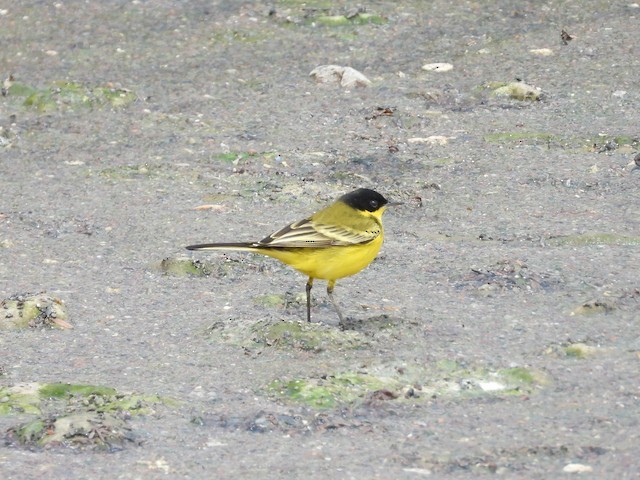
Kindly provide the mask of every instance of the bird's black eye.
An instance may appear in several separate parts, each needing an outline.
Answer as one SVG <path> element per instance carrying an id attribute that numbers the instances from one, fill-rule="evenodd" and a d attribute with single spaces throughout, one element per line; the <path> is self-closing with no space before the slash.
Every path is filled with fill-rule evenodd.
<path id="1" fill-rule="evenodd" d="M 371 200 L 369 203 L 372 209 L 377 209 L 379 205 L 379 204 L 377 200 Z"/>

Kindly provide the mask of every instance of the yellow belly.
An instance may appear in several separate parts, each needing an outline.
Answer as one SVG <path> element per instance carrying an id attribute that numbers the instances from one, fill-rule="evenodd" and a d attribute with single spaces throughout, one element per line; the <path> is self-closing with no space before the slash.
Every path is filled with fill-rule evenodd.
<path id="1" fill-rule="evenodd" d="M 290 266 L 311 278 L 326 280 L 334 280 L 353 275 L 363 269 L 371 263 L 377 255 L 381 247 L 383 239 L 381 235 L 369 243 L 345 246 L 335 246 L 323 248 L 267 249 L 254 249 L 260 253 L 275 258 Z"/>

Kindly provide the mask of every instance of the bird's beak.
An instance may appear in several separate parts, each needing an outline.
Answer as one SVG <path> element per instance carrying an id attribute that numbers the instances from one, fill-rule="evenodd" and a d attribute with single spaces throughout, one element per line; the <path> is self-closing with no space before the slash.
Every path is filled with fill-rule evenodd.
<path id="1" fill-rule="evenodd" d="M 386 206 L 395 206 L 404 205 L 404 203 L 402 202 L 392 201 L 394 202 L 388 202 Z"/>

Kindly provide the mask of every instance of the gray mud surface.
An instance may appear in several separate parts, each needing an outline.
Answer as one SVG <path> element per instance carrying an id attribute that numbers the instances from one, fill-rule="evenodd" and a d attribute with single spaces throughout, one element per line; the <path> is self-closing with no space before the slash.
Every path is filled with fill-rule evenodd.
<path id="1" fill-rule="evenodd" d="M 34 417 L 19 409 L 0 416 L 0 478 L 463 478 L 563 478 L 582 470 L 581 478 L 638 478 L 640 474 L 640 170 L 633 170 L 640 136 L 640 8 L 631 1 L 525 2 L 369 2 L 372 20 L 340 2 L 165 2 L 3 2 L 0 6 L 0 73 L 47 94 L 33 105 L 11 87 L 0 102 L 0 298 L 40 291 L 63 301 L 74 329 L 0 330 L 0 387 L 37 383 L 100 385 L 139 395 L 159 395 L 174 402 L 152 405 L 149 413 L 123 418 L 133 438 L 106 449 L 65 442 L 45 447 L 18 442 L 8 431 Z M 290 332 L 259 342 L 252 335 L 263 327 L 297 326 L 306 314 L 299 300 L 306 278 L 274 260 L 249 255 L 185 252 L 185 244 L 258 239 L 362 185 L 406 204 L 385 213 L 386 242 L 378 259 L 359 275 L 337 282 L 336 295 L 350 320 L 340 329 L 320 281 L 315 289 L 314 326 L 322 337 L 318 345 L 292 341 Z M 317 84 L 308 73 L 324 63 L 351 66 L 373 81 L 368 89 Z M 70 84 L 134 93 L 137 101 L 123 105 L 64 95 Z M 541 90 L 539 102 L 494 96 L 489 84 L 520 80 Z M 164 258 L 187 262 L 191 257 L 207 265 L 209 276 L 179 275 L 158 267 Z M 295 386 L 314 384 L 320 391 L 341 382 L 356 393 L 350 397 L 331 391 L 320 401 L 298 397 Z M 521 372 L 519 386 L 503 389 L 505 372 Z M 348 15 L 348 25 L 324 25 L 321 16 Z M 451 72 L 425 71 L 423 64 L 451 62 Z M 559 35 L 564 28 L 574 38 L 564 45 Z"/>

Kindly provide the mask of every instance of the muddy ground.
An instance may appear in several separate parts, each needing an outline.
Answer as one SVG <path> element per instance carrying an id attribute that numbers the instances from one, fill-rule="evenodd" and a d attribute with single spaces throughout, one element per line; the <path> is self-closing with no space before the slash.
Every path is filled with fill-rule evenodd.
<path id="1" fill-rule="evenodd" d="M 81 445 L 72 439 L 43 447 L 35 441 L 21 443 L 11 432 L 35 417 L 18 409 L 0 417 L 0 475 L 3 479 L 36 478 L 437 478 L 558 478 L 582 471 L 581 478 L 639 478 L 640 297 L 640 170 L 632 169 L 640 135 L 640 49 L 637 36 L 640 8 L 632 2 L 437 2 L 371 2 L 365 13 L 339 2 L 48 2 L 5 2 L 0 8 L 0 73 L 34 90 L 10 89 L 0 100 L 0 298 L 41 291 L 64 302 L 74 329 L 4 330 L 0 336 L 0 386 L 61 383 L 107 386 L 126 393 L 157 395 L 172 401 L 150 404 L 146 414 L 123 415 L 129 434 L 100 446 L 100 434 Z M 304 277 L 273 260 L 237 254 L 189 254 L 183 246 L 208 241 L 256 240 L 361 185 L 406 203 L 385 214 L 386 241 L 380 256 L 366 271 L 337 283 L 336 294 L 350 320 L 340 328 L 319 282 L 312 328 L 302 324 Z M 372 80 L 368 89 L 316 84 L 308 72 L 323 64 L 351 65 Z M 538 89 L 539 100 L 520 100 L 494 94 L 493 83 L 518 79 Z M 204 261 L 210 275 L 181 275 L 162 270 L 161 260 Z M 319 336 L 303 339 L 261 331 L 283 325 Z M 41 415 L 51 419 L 77 407 L 44 405 Z M 106 100 L 93 90 L 101 87 L 135 102 Z M 426 71 L 423 64 L 449 62 L 451 71 Z M 307 385 L 322 398 L 304 397 L 296 388 Z"/>

